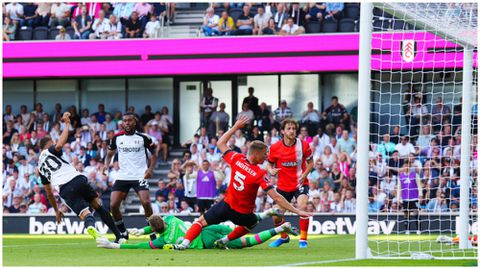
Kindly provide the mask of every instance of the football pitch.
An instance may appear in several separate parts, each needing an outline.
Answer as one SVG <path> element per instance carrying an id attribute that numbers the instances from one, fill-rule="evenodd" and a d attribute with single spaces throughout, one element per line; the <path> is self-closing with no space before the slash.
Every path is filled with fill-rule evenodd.
<path id="1" fill-rule="evenodd" d="M 184 251 L 103 249 L 97 248 L 93 239 L 86 235 L 3 235 L 3 266 L 477 266 L 478 262 L 475 258 L 467 260 L 378 260 L 353 260 L 355 253 L 355 237 L 351 235 L 325 235 L 309 236 L 309 249 L 298 249 L 298 239 L 292 238 L 290 243 L 275 249 L 267 247 L 270 242 L 250 248 L 235 250 L 188 250 Z M 149 240 L 146 236 L 139 239 L 130 239 L 131 243 Z"/>

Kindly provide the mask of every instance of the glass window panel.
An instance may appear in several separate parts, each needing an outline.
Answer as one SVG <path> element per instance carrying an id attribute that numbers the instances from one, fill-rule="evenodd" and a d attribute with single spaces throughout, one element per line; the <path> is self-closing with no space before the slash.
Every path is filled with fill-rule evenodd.
<path id="1" fill-rule="evenodd" d="M 37 80 L 37 96 L 36 101 L 42 103 L 44 112 L 48 113 L 50 116 L 54 112 L 54 108 L 56 103 L 60 103 L 62 106 L 62 111 L 67 111 L 68 107 L 74 105 L 78 108 L 78 101 L 77 80 Z"/>
<path id="2" fill-rule="evenodd" d="M 144 108 L 147 104 L 151 106 L 153 112 L 160 111 L 163 106 L 167 106 L 169 109 L 169 114 L 173 117 L 173 78 L 140 78 L 136 79 L 129 79 L 128 106 L 135 106 L 135 111 L 140 115 L 144 112 Z"/>
<path id="3" fill-rule="evenodd" d="M 26 105 L 29 111 L 33 110 L 32 106 L 34 101 L 33 90 L 33 80 L 3 80 L 3 110 L 7 104 L 12 106 L 12 113 L 16 114 L 20 113 L 20 105 Z"/>
<path id="4" fill-rule="evenodd" d="M 319 76 L 316 74 L 302 74 L 300 75 L 281 75 L 281 99 L 286 99 L 287 103 L 287 106 L 291 108 L 293 113 L 293 117 L 297 120 L 301 119 L 301 115 L 307 108 L 308 102 L 313 102 L 315 110 L 319 108 Z M 273 107 L 274 111 L 278 106 L 278 104 Z"/>
<path id="5" fill-rule="evenodd" d="M 88 108 L 91 114 L 98 111 L 98 104 L 103 103 L 105 106 L 105 110 L 113 114 L 118 111 L 125 112 L 125 79 L 87 79 L 83 81 L 84 90 L 83 88 L 82 92 L 81 105 L 82 109 Z"/>

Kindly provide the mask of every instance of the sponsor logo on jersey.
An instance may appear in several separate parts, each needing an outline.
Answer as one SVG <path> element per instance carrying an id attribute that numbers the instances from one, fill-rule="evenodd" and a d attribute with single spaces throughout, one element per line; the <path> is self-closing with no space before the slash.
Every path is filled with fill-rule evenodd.
<path id="1" fill-rule="evenodd" d="M 297 167 L 298 163 L 296 162 L 282 162 L 282 166 L 285 167 Z"/>
<path id="2" fill-rule="evenodd" d="M 119 147 L 119 152 L 127 153 L 134 152 L 141 152 L 141 147 Z"/>

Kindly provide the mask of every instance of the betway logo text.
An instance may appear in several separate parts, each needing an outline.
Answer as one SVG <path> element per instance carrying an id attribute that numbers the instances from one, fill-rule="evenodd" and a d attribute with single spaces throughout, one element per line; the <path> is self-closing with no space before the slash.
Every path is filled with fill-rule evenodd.
<path id="1" fill-rule="evenodd" d="M 352 223 L 351 219 L 347 217 L 345 218 L 340 217 L 335 220 L 336 221 L 328 220 L 321 222 L 312 219 L 310 217 L 310 222 L 308 234 L 355 234 L 356 226 L 356 221 Z M 368 221 L 368 234 L 391 234 L 397 222 L 393 221 Z"/>
<path id="2" fill-rule="evenodd" d="M 55 221 L 48 221 L 44 222 L 36 221 L 36 217 L 29 217 L 29 234 L 86 234 L 86 232 L 83 221 L 75 220 L 72 221 L 68 218 L 64 218 L 64 220 L 61 224 L 57 225 Z M 102 234 L 106 234 L 108 231 L 108 227 L 100 221 L 96 221 L 96 226 L 97 230 Z"/>

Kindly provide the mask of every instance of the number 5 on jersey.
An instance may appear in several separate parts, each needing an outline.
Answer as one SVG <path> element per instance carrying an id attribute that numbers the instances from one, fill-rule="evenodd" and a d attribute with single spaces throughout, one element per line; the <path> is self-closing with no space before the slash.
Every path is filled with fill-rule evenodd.
<path id="1" fill-rule="evenodd" d="M 234 178 L 235 182 L 233 184 L 234 188 L 238 191 L 243 191 L 245 187 L 244 186 L 244 181 L 246 177 L 246 176 L 237 171 L 236 170 Z"/>

